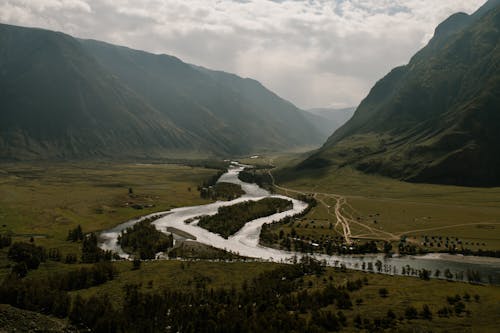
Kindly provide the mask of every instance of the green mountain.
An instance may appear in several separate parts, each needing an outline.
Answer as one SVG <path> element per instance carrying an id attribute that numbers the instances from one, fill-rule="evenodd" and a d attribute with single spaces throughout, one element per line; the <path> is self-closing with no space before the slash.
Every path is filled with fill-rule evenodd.
<path id="1" fill-rule="evenodd" d="M 427 46 L 417 53 L 408 64 L 394 69 L 374 86 L 348 122 L 334 133 L 320 149 L 298 165 L 295 170 L 324 169 L 351 166 L 368 173 L 375 173 L 408 181 L 477 186 L 500 186 L 500 0 L 490 1 L 472 15 L 461 13 L 455 14 L 438 26 L 432 39 Z"/>
<path id="2" fill-rule="evenodd" d="M 0 158 L 16 159 L 33 158 L 71 158 L 99 156 L 140 157 L 236 155 L 285 149 L 301 146 L 318 144 L 326 138 L 307 118 L 306 113 L 268 90 L 256 81 L 221 72 L 212 71 L 191 65 L 171 56 L 153 54 L 91 40 L 79 40 L 65 34 L 46 30 L 0 25 Z"/>

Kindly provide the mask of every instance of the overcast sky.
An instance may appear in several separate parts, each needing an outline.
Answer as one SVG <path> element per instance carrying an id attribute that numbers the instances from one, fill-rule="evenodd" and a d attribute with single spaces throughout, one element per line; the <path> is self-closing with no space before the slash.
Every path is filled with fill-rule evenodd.
<path id="1" fill-rule="evenodd" d="M 430 39 L 436 25 L 453 13 L 460 11 L 471 13 L 486 0 L 332 0 L 328 1 L 254 0 L 0 0 L 0 22 L 26 26 L 41 27 L 65 32 L 77 37 L 97 39 L 148 51 L 174 55 L 188 62 L 214 69 L 218 69 L 257 79 L 269 88 L 302 108 L 355 106 L 365 97 L 372 85 L 393 67 L 407 63 L 410 57 Z"/>

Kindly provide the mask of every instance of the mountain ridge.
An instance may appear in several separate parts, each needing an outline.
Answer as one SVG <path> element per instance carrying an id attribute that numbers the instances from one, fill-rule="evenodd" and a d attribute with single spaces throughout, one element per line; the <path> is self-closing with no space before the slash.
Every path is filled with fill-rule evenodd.
<path id="1" fill-rule="evenodd" d="M 436 34 L 424 48 L 415 54 L 407 65 L 397 67 L 376 83 L 350 120 L 333 134 L 320 149 L 298 165 L 295 169 L 302 170 L 349 166 L 368 173 L 375 173 L 407 181 L 476 186 L 491 186 L 500 185 L 500 139 L 499 132 L 500 116 L 498 112 L 500 84 L 500 53 L 498 47 L 500 32 L 500 7 L 497 0 L 487 3 L 475 13 L 464 19 L 466 14 L 454 14 L 436 28 Z"/>
<path id="2" fill-rule="evenodd" d="M 159 55 L 98 41 L 78 39 L 60 32 L 0 24 L 0 104 L 3 108 L 0 112 L 0 159 L 106 157 L 127 156 L 136 157 L 188 154 L 208 156 L 230 156 L 294 148 L 298 146 L 317 145 L 327 136 L 306 119 L 305 112 L 270 91 L 258 82 L 222 72 L 211 71 L 188 64 L 173 56 Z"/>

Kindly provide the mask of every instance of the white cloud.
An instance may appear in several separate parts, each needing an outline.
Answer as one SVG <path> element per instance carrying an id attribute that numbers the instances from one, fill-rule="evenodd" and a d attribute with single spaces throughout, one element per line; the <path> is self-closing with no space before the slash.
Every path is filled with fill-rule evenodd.
<path id="1" fill-rule="evenodd" d="M 428 41 L 437 25 L 448 16 L 457 11 L 473 12 L 486 0 L 311 0 L 307 1 L 233 0 L 3 0 L 0 6 L 0 21 L 4 23 L 40 27 L 67 32 L 78 37 L 97 39 L 155 52 L 172 54 L 186 61 L 211 68 L 224 70 L 257 79 L 274 91 L 302 107 L 337 105 L 341 106 L 355 105 L 365 96 L 373 84 L 393 67 L 406 63 L 412 55 Z"/>

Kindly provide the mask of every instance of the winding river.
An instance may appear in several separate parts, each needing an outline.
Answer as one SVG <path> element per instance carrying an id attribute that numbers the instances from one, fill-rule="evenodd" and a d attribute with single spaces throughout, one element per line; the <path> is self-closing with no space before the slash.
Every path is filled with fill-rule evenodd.
<path id="1" fill-rule="evenodd" d="M 277 262 L 291 262 L 304 254 L 265 247 L 259 244 L 259 236 L 262 225 L 301 213 L 308 206 L 304 202 L 281 195 L 274 195 L 255 184 L 246 183 L 239 180 L 238 174 L 247 166 L 233 162 L 227 173 L 223 174 L 218 181 L 237 184 L 241 186 L 245 194 L 239 198 L 229 201 L 219 201 L 204 205 L 178 208 L 163 212 L 154 213 L 141 218 L 128 221 L 101 233 L 99 246 L 105 250 L 111 250 L 123 258 L 128 259 L 129 255 L 123 251 L 117 242 L 118 236 L 121 231 L 146 218 L 154 217 L 158 218 L 152 223 L 160 231 L 168 233 L 167 228 L 175 228 L 194 236 L 198 242 L 237 253 L 246 257 Z M 500 285 L 500 258 L 479 257 L 441 254 L 429 254 L 422 256 L 408 256 L 387 258 L 382 254 L 356 255 L 336 255 L 330 256 L 317 254 L 315 258 L 325 261 L 327 265 L 394 275 L 418 275 L 418 271 L 424 269 L 431 271 L 433 278 L 437 269 L 442 274 L 437 278 L 445 278 L 444 271 L 449 270 L 448 279 L 468 281 L 472 275 L 483 283 Z M 293 209 L 255 220 L 249 222 L 235 234 L 227 239 L 220 236 L 198 226 L 196 217 L 203 215 L 211 215 L 216 214 L 219 207 L 233 205 L 237 203 L 249 200 L 259 200 L 268 197 L 284 198 L 293 201 Z M 186 219 L 191 222 L 185 224 Z"/>

